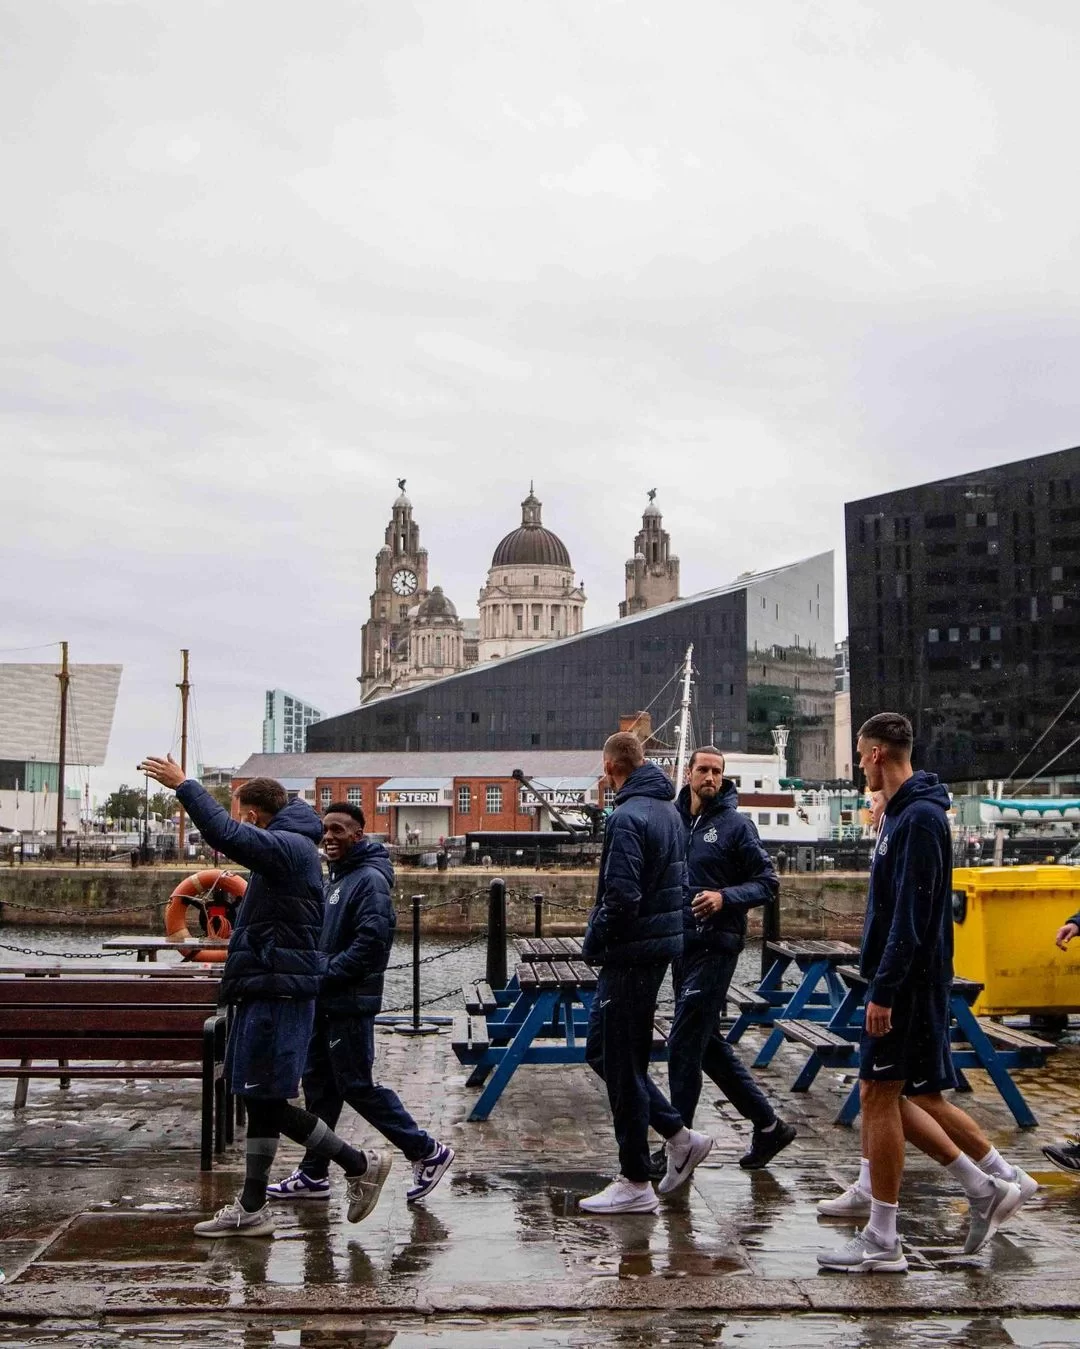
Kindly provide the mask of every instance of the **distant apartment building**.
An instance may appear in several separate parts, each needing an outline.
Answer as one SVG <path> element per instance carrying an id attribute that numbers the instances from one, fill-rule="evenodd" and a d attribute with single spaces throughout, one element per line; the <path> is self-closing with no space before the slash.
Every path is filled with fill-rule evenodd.
<path id="1" fill-rule="evenodd" d="M 262 740 L 262 752 L 279 754 L 302 753 L 306 750 L 307 731 L 310 726 L 323 719 L 323 712 L 281 689 L 266 690 Z"/>
<path id="2" fill-rule="evenodd" d="M 891 709 L 909 715 L 915 728 L 917 761 L 951 782 L 1050 776 L 1058 780 L 1080 779 L 1080 751 L 1074 713 L 1064 715 L 1080 681 L 1080 448 L 1074 448 L 847 503 L 846 524 L 850 635 L 851 720 L 855 729 L 874 712 Z"/>

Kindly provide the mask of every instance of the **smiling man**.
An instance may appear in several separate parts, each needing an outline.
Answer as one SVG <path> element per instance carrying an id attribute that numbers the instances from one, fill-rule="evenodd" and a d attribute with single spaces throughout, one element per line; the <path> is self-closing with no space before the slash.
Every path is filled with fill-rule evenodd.
<path id="1" fill-rule="evenodd" d="M 323 848 L 330 867 L 319 946 L 325 962 L 303 1082 L 306 1109 L 334 1130 L 345 1102 L 403 1153 L 413 1167 L 413 1181 L 405 1197 L 412 1204 L 434 1190 L 454 1160 L 454 1150 L 421 1130 L 393 1090 L 374 1081 L 375 1017 L 381 1007 L 383 984 L 396 926 L 392 895 L 393 869 L 387 848 L 366 836 L 363 809 L 345 802 L 328 805 L 323 816 Z M 269 1198 L 279 1201 L 327 1200 L 330 1190 L 326 1155 L 309 1149 L 295 1172 L 267 1189 Z"/>
<path id="2" fill-rule="evenodd" d="M 970 1200 L 970 1223 L 964 1253 L 976 1253 L 1037 1186 L 1033 1180 L 1003 1160 L 968 1115 L 941 1095 L 958 1084 L 951 1059 L 949 1003 L 953 976 L 952 883 L 952 840 L 948 822 L 949 794 L 934 774 L 911 769 L 912 727 L 906 716 L 880 712 L 861 726 L 856 749 L 869 793 L 880 793 L 885 803 L 872 864 L 860 959 L 860 971 L 869 981 L 860 1046 L 860 1095 L 865 1176 L 838 1199 L 818 1208 L 827 1216 L 868 1216 L 868 1224 L 843 1246 L 817 1256 L 822 1268 L 851 1272 L 904 1272 L 908 1265 L 896 1230 L 905 1138 L 948 1170 Z"/>

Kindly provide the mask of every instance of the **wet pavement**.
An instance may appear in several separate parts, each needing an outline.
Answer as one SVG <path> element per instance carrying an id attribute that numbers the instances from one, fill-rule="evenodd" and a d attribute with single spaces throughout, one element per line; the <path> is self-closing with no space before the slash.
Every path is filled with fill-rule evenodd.
<path id="1" fill-rule="evenodd" d="M 239 1146 L 209 1176 L 198 1173 L 198 1086 L 175 1082 L 31 1084 L 29 1107 L 13 1118 L 10 1082 L 0 1104 L 0 1263 L 9 1279 L 0 1289 L 0 1345 L 154 1346 L 198 1342 L 205 1346 L 527 1346 L 770 1346 L 1061 1345 L 1079 1343 L 1077 1252 L 1080 1235 L 1080 1183 L 1048 1166 L 1038 1145 L 1075 1129 L 1080 1121 L 1080 1047 L 1065 1046 L 1044 1070 L 1018 1075 L 1041 1127 L 1021 1132 L 984 1076 L 972 1072 L 973 1095 L 965 1101 L 1002 1152 L 1033 1173 L 1044 1187 L 982 1254 L 961 1256 L 967 1206 L 933 1163 L 909 1153 L 900 1220 L 912 1273 L 861 1278 L 817 1273 L 815 1251 L 846 1238 L 852 1226 L 817 1219 L 814 1201 L 850 1180 L 857 1165 L 858 1134 L 830 1123 L 849 1085 L 841 1074 L 824 1070 L 808 1095 L 787 1093 L 803 1057 L 786 1045 L 760 1079 L 800 1135 L 769 1171 L 745 1173 L 736 1164 L 749 1139 L 747 1125 L 707 1089 L 698 1122 L 718 1143 L 684 1195 L 663 1203 L 660 1214 L 601 1219 L 578 1214 L 576 1199 L 603 1184 L 617 1165 L 603 1086 L 583 1067 L 522 1067 L 486 1123 L 465 1121 L 474 1096 L 444 1034 L 414 1040 L 378 1031 L 379 1070 L 424 1124 L 458 1149 L 454 1170 L 424 1204 L 410 1209 L 403 1198 L 409 1168 L 399 1156 L 377 1210 L 360 1226 L 346 1222 L 340 1182 L 329 1203 L 280 1207 L 274 1239 L 206 1242 L 192 1236 L 192 1223 L 234 1197 L 243 1171 Z M 372 1132 L 347 1110 L 341 1132 L 370 1145 Z M 291 1171 L 300 1150 L 285 1142 L 275 1174 Z M 761 1042 L 749 1034 L 745 1054 Z"/>

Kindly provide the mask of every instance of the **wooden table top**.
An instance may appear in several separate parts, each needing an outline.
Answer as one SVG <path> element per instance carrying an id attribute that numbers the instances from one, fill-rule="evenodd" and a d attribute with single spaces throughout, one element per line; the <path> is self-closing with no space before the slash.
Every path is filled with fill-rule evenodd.
<path id="1" fill-rule="evenodd" d="M 860 954 L 859 948 L 845 941 L 812 939 L 808 940 L 768 942 L 767 946 L 769 950 L 791 959 L 823 959 L 836 963 L 849 961 Z"/>

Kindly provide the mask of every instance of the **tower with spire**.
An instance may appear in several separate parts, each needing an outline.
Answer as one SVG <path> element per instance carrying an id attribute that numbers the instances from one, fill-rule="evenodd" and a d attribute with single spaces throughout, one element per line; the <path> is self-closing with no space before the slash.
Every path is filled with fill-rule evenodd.
<path id="1" fill-rule="evenodd" d="M 619 604 L 619 614 L 621 618 L 673 601 L 679 597 L 679 558 L 670 554 L 670 536 L 664 529 L 662 513 L 655 502 L 656 488 L 648 491 L 648 503 L 642 515 L 642 526 L 634 541 L 634 556 L 625 563 L 625 600 Z"/>

